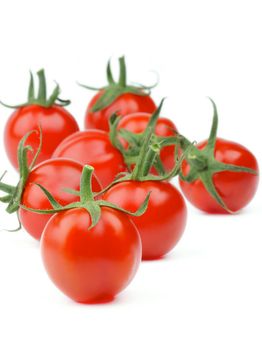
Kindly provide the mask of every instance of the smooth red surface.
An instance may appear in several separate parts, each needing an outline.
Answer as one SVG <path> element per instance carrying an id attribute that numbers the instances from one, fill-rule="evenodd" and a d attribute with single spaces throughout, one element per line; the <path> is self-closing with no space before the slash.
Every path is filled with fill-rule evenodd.
<path id="1" fill-rule="evenodd" d="M 141 217 L 131 217 L 138 230 L 142 241 L 142 253 L 143 259 L 157 259 L 168 253 L 177 243 L 181 237 L 185 228 L 186 223 L 187 213 L 185 202 L 179 191 L 171 184 L 167 182 L 145 181 L 147 182 L 127 181 L 116 185 L 104 194 L 103 198 L 106 200 L 116 204 L 125 209 L 132 211 L 137 210 L 144 200 L 147 194 L 151 191 L 148 207 L 145 213 Z"/>
<path id="2" fill-rule="evenodd" d="M 69 159 L 51 159 L 41 163 L 33 169 L 28 178 L 23 194 L 21 203 L 25 206 L 34 209 L 53 209 L 47 198 L 39 187 L 34 184 L 38 183 L 45 187 L 61 205 L 66 205 L 75 201 L 79 201 L 79 197 L 65 192 L 62 190 L 65 188 L 70 188 L 79 191 L 81 174 L 83 168 L 81 164 Z M 19 216 L 23 226 L 31 236 L 39 240 L 46 224 L 52 215 L 46 214 L 39 214 L 30 212 L 20 208 L 19 212 Z M 100 191 L 101 187 L 94 175 L 92 185 L 94 191 Z"/>
<path id="3" fill-rule="evenodd" d="M 246 206 L 254 196 L 259 182 L 259 176 L 241 172 L 226 171 L 218 173 L 213 176 L 213 182 L 219 194 L 230 210 L 237 211 Z M 247 148 L 237 143 L 218 138 L 216 142 L 215 151 L 215 158 L 219 161 L 230 164 L 247 167 L 258 171 L 258 164 L 255 157 Z M 197 180 L 191 183 L 184 182 L 180 179 L 180 185 L 183 192 L 187 199 L 197 208 L 210 213 L 229 213 L 223 209 L 207 191 L 200 180 Z M 183 162 L 182 168 L 183 174 L 187 174 L 190 168 L 187 162 Z M 203 141 L 196 146 L 200 149 L 204 149 L 208 141 Z"/>
<path id="4" fill-rule="evenodd" d="M 93 128 L 100 129 L 105 131 L 109 131 L 109 119 L 113 113 L 117 112 L 120 116 L 124 116 L 131 113 L 140 112 L 144 112 L 151 113 L 156 110 L 156 106 L 154 102 L 150 96 L 146 95 L 144 96 L 127 93 L 124 94 L 115 99 L 115 101 L 110 105 L 96 112 L 91 112 L 92 108 L 96 102 L 103 93 L 102 90 L 93 97 L 88 106 L 85 117 L 85 128 L 88 129 Z"/>
<path id="5" fill-rule="evenodd" d="M 41 242 L 41 248 L 43 260 L 46 269 L 49 276 L 55 284 L 62 292 L 75 301 L 82 303 L 96 303 L 105 302 L 111 300 L 128 285 L 133 278 L 138 268 L 141 258 L 141 243 L 139 235 L 136 228 L 127 215 L 108 208 L 102 208 L 102 212 L 101 217 L 97 225 L 93 229 L 87 230 L 91 223 L 90 214 L 84 209 L 74 209 L 54 215 L 46 227 Z"/>
<path id="6" fill-rule="evenodd" d="M 73 159 L 84 165 L 88 164 L 94 167 L 95 173 L 104 187 L 113 181 L 117 174 L 126 170 L 123 157 L 119 151 L 112 145 L 106 132 L 99 130 L 87 130 L 78 132 L 70 136 L 61 143 L 54 152 L 53 157 L 60 157 Z"/>
<path id="7" fill-rule="evenodd" d="M 153 114 L 147 113 L 134 113 L 125 116 L 119 121 L 118 129 L 122 128 L 137 134 L 144 132 L 152 115 Z M 178 130 L 172 121 L 166 118 L 162 117 L 158 119 L 155 130 L 155 134 L 158 136 L 167 137 L 174 136 Z M 168 146 L 161 149 L 160 157 L 164 166 L 166 171 L 170 171 L 174 167 L 175 161 L 174 162 L 175 156 L 174 154 L 175 150 L 175 146 Z M 124 140 L 122 140 L 124 147 L 128 143 Z M 156 170 L 152 168 L 152 173 L 157 174 Z"/>
<path id="8" fill-rule="evenodd" d="M 10 161 L 15 168 L 18 169 L 17 153 L 17 149 L 20 139 L 28 132 L 34 130 L 39 130 L 39 125 L 42 128 L 43 144 L 41 152 L 37 160 L 38 164 L 45 160 L 50 158 L 53 152 L 60 142 L 69 135 L 79 130 L 79 128 L 74 118 L 67 110 L 62 107 L 55 105 L 51 107 L 47 108 L 35 105 L 30 105 L 24 107 L 18 108 L 9 118 L 6 125 L 4 135 L 4 140 L 6 152 Z M 31 161 L 35 152 L 39 145 L 39 134 L 34 133 L 28 138 L 27 143 L 29 145 L 33 148 L 34 152 L 28 154 L 29 161 Z"/>

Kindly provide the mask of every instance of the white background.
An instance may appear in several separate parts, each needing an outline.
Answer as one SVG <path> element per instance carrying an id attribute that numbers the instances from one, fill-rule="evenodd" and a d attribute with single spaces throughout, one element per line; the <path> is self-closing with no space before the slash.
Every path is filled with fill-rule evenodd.
<path id="1" fill-rule="evenodd" d="M 85 107 L 93 94 L 76 86 L 76 80 L 97 86 L 105 84 L 105 65 L 108 58 L 126 54 L 130 80 L 145 83 L 152 83 L 156 77 L 150 71 L 154 70 L 160 73 L 160 85 L 152 92 L 157 104 L 163 96 L 168 96 L 162 113 L 173 120 L 181 131 L 191 139 L 200 140 L 206 137 L 210 127 L 212 110 L 206 96 L 210 96 L 217 102 L 220 118 L 219 135 L 243 143 L 256 154 L 261 164 L 262 74 L 261 32 L 262 28 L 260 1 L 202 1 L 149 1 L 135 0 L 127 2 L 114 0 L 108 1 L 10 1 L 1 1 L 0 24 L 1 41 L 0 68 L 0 98 L 8 103 L 25 102 L 29 71 L 45 67 L 50 87 L 56 79 L 63 89 L 62 97 L 72 99 L 70 110 L 82 126 Z M 143 263 L 133 283 L 111 304 L 92 306 L 79 305 L 69 300 L 54 287 L 46 275 L 41 263 L 38 244 L 23 231 L 16 233 L 0 232 L 0 348 L 4 350 L 15 349 L 92 349 L 126 349 L 228 350 L 239 349 L 262 350 L 262 294 L 261 274 L 262 262 L 261 213 L 262 203 L 261 189 L 255 199 L 242 213 L 232 216 L 215 216 L 203 214 L 189 206 L 189 220 L 183 239 L 171 254 L 161 261 Z M 0 154 L 1 170 L 9 169 L 8 181 L 15 181 L 17 177 L 8 162 L 1 144 Z M 16 226 L 15 218 L 7 218 L 1 205 L 0 228 Z M 11 111 L 1 107 L 0 132 Z"/>

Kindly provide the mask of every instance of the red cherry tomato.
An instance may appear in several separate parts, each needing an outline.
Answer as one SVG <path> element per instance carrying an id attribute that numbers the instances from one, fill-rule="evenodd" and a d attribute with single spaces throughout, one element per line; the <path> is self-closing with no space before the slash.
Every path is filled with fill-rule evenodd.
<path id="1" fill-rule="evenodd" d="M 125 129 L 133 133 L 138 134 L 144 132 L 148 124 L 152 114 L 146 113 L 134 113 L 125 116 L 121 119 L 118 125 L 118 129 Z M 175 136 L 177 131 L 176 127 L 172 121 L 166 118 L 161 117 L 157 121 L 155 132 L 156 136 L 166 137 Z M 161 149 L 160 157 L 166 171 L 170 171 L 174 167 L 174 163 L 175 155 L 174 157 L 175 147 L 173 146 L 168 146 Z M 127 142 L 122 138 L 123 145 L 127 147 Z M 157 174 L 154 168 L 151 173 Z"/>
<path id="2" fill-rule="evenodd" d="M 117 113 L 120 115 L 124 116 L 131 113 L 142 112 L 146 112 L 152 114 L 156 110 L 156 106 L 154 102 L 150 96 L 146 95 L 137 95 L 130 93 L 125 93 L 116 98 L 113 103 L 106 107 L 98 111 L 94 112 L 91 111 L 92 108 L 103 93 L 103 90 L 94 96 L 88 106 L 85 118 L 85 128 L 88 129 L 92 128 L 101 129 L 105 131 L 109 131 L 109 119 L 113 113 Z"/>
<path id="3" fill-rule="evenodd" d="M 70 158 L 78 161 L 83 165 L 87 164 L 93 166 L 95 170 L 95 173 L 104 187 L 113 181 L 117 174 L 126 170 L 124 160 L 121 154 L 111 143 L 108 135 L 106 132 L 99 130 L 88 130 L 86 131 L 78 132 L 68 137 L 58 146 L 53 155 L 56 159 L 57 157 Z"/>
<path id="4" fill-rule="evenodd" d="M 56 105 L 47 108 L 37 105 L 28 105 L 17 109 L 10 117 L 6 125 L 4 135 L 5 148 L 9 159 L 13 166 L 18 170 L 17 151 L 18 145 L 22 137 L 29 131 L 36 130 L 41 126 L 42 130 L 43 143 L 40 155 L 37 160 L 37 164 L 45 160 L 50 158 L 55 149 L 61 141 L 69 135 L 79 130 L 78 126 L 74 118 L 67 110 L 60 106 Z M 34 133 L 27 139 L 27 144 L 32 146 L 35 151 L 38 148 L 39 144 L 39 136 Z M 28 154 L 29 162 L 33 159 L 34 153 L 29 152 L 32 154 Z"/>
<path id="5" fill-rule="evenodd" d="M 41 163 L 32 170 L 27 180 L 23 193 L 21 204 L 32 209 L 53 209 L 47 198 L 40 188 L 34 184 L 40 184 L 48 190 L 61 205 L 66 205 L 72 202 L 79 200 L 78 196 L 62 191 L 66 188 L 74 189 L 79 192 L 80 180 L 83 168 L 81 164 L 69 159 L 51 159 Z M 34 238 L 39 240 L 46 224 L 52 215 L 35 213 L 19 208 L 19 216 L 23 226 Z M 98 192 L 102 189 L 95 176 L 93 177 L 93 191 Z"/>
<path id="6" fill-rule="evenodd" d="M 178 242 L 185 228 L 187 213 L 185 202 L 182 196 L 176 188 L 171 184 L 167 182 L 153 181 L 137 182 L 139 181 L 127 181 L 115 185 L 104 194 L 103 199 L 111 202 L 127 210 L 134 211 L 139 207 L 148 193 L 151 192 L 148 207 L 145 213 L 139 217 L 131 217 L 136 226 L 142 241 L 142 256 L 144 260 L 149 259 L 156 259 L 161 257 L 170 251 Z"/>
<path id="7" fill-rule="evenodd" d="M 213 178 L 213 182 L 217 191 L 229 209 L 233 211 L 238 211 L 247 205 L 253 197 L 256 191 L 258 185 L 259 177 L 250 173 L 240 172 L 225 171 L 214 174 Z M 247 149 L 243 146 L 237 143 L 219 138 L 217 138 L 215 149 L 215 159 L 224 163 L 247 167 L 252 169 L 258 171 L 258 164 L 254 155 Z M 187 199 L 196 207 L 209 213 L 227 213 L 227 211 L 220 206 L 207 191 L 200 180 L 197 180 L 191 183 L 184 182 L 180 179 L 180 185 L 183 192 Z M 184 161 L 182 165 L 182 171 L 184 175 L 187 175 L 189 171 L 189 165 Z M 200 149 L 204 149 L 208 141 L 203 141 L 196 146 Z"/>
<path id="8" fill-rule="evenodd" d="M 85 209 L 81 208 L 73 209 L 54 215 L 47 225 L 44 231 L 41 242 L 41 248 L 44 264 L 48 274 L 57 287 L 65 294 L 72 299 L 81 303 L 94 303 L 105 302 L 110 300 L 127 286 L 133 278 L 138 268 L 141 258 L 141 242 L 136 228 L 127 215 L 111 209 L 103 207 L 100 219 L 96 226 L 88 230 L 91 223 L 90 215 Z"/>

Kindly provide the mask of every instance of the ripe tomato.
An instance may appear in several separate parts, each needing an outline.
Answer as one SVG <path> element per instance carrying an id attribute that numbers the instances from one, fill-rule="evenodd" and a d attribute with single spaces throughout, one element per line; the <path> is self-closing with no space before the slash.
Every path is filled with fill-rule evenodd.
<path id="1" fill-rule="evenodd" d="M 151 192 L 147 209 L 145 213 L 139 217 L 131 217 L 136 226 L 140 235 L 142 242 L 142 256 L 144 260 L 160 258 L 171 250 L 178 242 L 185 228 L 187 213 L 185 202 L 182 196 L 176 188 L 171 184 L 167 182 L 157 181 L 125 181 L 114 186 L 103 195 L 103 199 L 115 204 L 129 211 L 135 211 L 141 204 L 148 193 Z"/>
<path id="2" fill-rule="evenodd" d="M 125 93 L 118 97 L 108 106 L 96 112 L 92 112 L 92 108 L 100 97 L 103 95 L 103 90 L 95 95 L 89 104 L 87 110 L 85 118 L 85 128 L 88 129 L 92 128 L 101 129 L 105 131 L 109 131 L 109 120 L 112 114 L 116 112 L 120 115 L 124 116 L 131 113 L 142 112 L 152 113 L 156 110 L 156 106 L 154 102 L 150 96 L 146 95 L 137 95 L 130 93 Z"/>
<path id="3" fill-rule="evenodd" d="M 37 105 L 28 105 L 23 107 L 19 107 L 10 117 L 6 125 L 4 135 L 4 140 L 6 152 L 9 159 L 13 166 L 18 170 L 17 149 L 20 140 L 28 131 L 37 130 L 41 125 L 42 131 L 43 143 L 41 152 L 36 163 L 40 163 L 45 160 L 50 158 L 55 149 L 61 141 L 69 135 L 79 130 L 77 123 L 71 114 L 63 107 L 56 105 L 47 108 Z M 32 146 L 35 151 L 38 148 L 39 144 L 39 136 L 34 133 L 27 139 L 27 144 Z M 28 154 L 29 162 L 33 160 L 34 152 Z"/>
<path id="4" fill-rule="evenodd" d="M 93 228 L 87 229 L 91 224 L 90 216 L 86 209 L 80 208 L 71 209 L 54 215 L 48 223 L 44 231 L 41 242 L 41 250 L 44 264 L 48 274 L 57 287 L 65 294 L 72 299 L 81 303 L 96 303 L 109 301 L 126 287 L 133 278 L 138 268 L 141 258 L 141 242 L 136 228 L 127 215 L 109 208 L 102 207 L 100 220 Z"/>
<path id="5" fill-rule="evenodd" d="M 70 158 L 78 161 L 83 165 L 89 164 L 95 168 L 95 173 L 104 187 L 113 181 L 117 174 L 126 170 L 124 160 L 121 154 L 111 143 L 108 135 L 106 132 L 99 130 L 88 130 L 75 133 L 67 138 L 58 146 L 53 155 L 56 159 L 57 157 Z"/>
<path id="6" fill-rule="evenodd" d="M 233 211 L 237 211 L 243 208 L 250 202 L 254 195 L 258 186 L 259 176 L 244 172 L 222 171 L 213 175 L 213 182 L 217 191 L 229 209 Z M 223 163 L 247 167 L 252 169 L 258 172 L 258 164 L 254 155 L 247 149 L 243 146 L 237 143 L 219 138 L 217 137 L 215 147 L 215 159 Z M 200 179 L 189 183 L 180 179 L 180 185 L 183 192 L 187 199 L 196 207 L 209 213 L 228 213 L 225 209 L 219 205 L 215 199 L 208 193 Z M 187 175 L 189 171 L 190 167 L 185 160 L 182 165 L 182 171 L 183 175 Z M 207 144 L 207 140 L 198 144 L 196 148 L 203 150 Z"/>
<path id="7" fill-rule="evenodd" d="M 46 196 L 36 184 L 40 184 L 48 190 L 61 205 L 65 205 L 79 200 L 78 196 L 62 191 L 66 188 L 74 189 L 79 192 L 80 180 L 83 167 L 81 164 L 72 160 L 59 158 L 61 159 L 50 159 L 43 162 L 36 166 L 30 173 L 25 186 L 22 197 L 21 204 L 29 208 L 36 209 L 51 209 L 52 207 Z M 43 215 L 25 210 L 22 208 L 19 209 L 19 215 L 22 225 L 30 235 L 39 240 L 46 224 L 52 215 L 47 214 Z M 95 192 L 101 191 L 101 186 L 94 175 L 92 185 Z"/>
<path id="8" fill-rule="evenodd" d="M 131 132 L 136 134 L 140 134 L 144 132 L 147 126 L 152 115 L 148 113 L 133 113 L 123 117 L 120 121 L 118 125 L 118 129 L 125 129 Z M 161 117 L 157 121 L 155 132 L 155 136 L 166 137 L 175 136 L 177 131 L 176 127 L 172 121 L 166 118 Z M 160 153 L 160 158 L 163 164 L 166 171 L 170 171 L 174 168 L 175 150 L 175 146 L 166 146 L 168 147 L 163 147 Z M 122 141 L 123 145 L 127 147 L 127 143 L 123 138 Z M 157 174 L 156 170 L 152 169 L 152 174 Z"/>

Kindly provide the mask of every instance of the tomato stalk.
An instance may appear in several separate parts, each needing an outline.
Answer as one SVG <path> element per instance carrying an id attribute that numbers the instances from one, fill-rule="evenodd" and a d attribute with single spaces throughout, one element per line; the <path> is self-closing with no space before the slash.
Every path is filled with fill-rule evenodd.
<path id="1" fill-rule="evenodd" d="M 151 143 L 154 144 L 154 147 L 158 148 L 158 152 L 155 152 L 154 161 L 151 162 L 154 167 L 157 171 L 159 175 L 164 175 L 165 171 L 164 167 L 160 158 L 160 150 L 165 146 L 174 144 L 174 137 L 160 137 L 155 134 L 155 128 L 165 99 L 162 100 L 155 112 L 152 115 L 146 128 L 142 133 L 138 134 L 133 133 L 125 129 L 118 129 L 118 127 L 121 117 L 117 116 L 117 114 L 113 114 L 110 120 L 110 130 L 109 134 L 111 142 L 122 154 L 124 158 L 125 163 L 131 172 L 132 168 L 137 162 L 148 134 L 152 134 Z M 119 139 L 119 137 L 123 138 L 128 144 L 127 148 L 124 147 Z M 166 144 L 164 140 L 169 140 Z"/>
<path id="2" fill-rule="evenodd" d="M 26 103 L 15 105 L 9 105 L 4 103 L 0 101 L 1 104 L 8 108 L 15 108 L 24 107 L 30 105 L 36 105 L 48 108 L 54 105 L 54 104 L 62 106 L 66 106 L 70 104 L 70 100 L 63 100 L 59 98 L 61 91 L 59 86 L 57 83 L 51 95 L 47 98 L 46 85 L 46 81 L 45 72 L 43 68 L 37 72 L 37 74 L 39 85 L 37 94 L 36 95 L 34 79 L 32 72 L 30 72 L 30 78 L 28 92 L 28 98 Z"/>
<path id="3" fill-rule="evenodd" d="M 83 169 L 80 186 L 80 201 L 78 202 L 71 203 L 65 206 L 61 206 L 55 199 L 50 192 L 45 189 L 41 184 L 35 184 L 44 192 L 53 208 L 54 209 L 48 210 L 41 210 L 29 208 L 25 206 L 19 205 L 24 209 L 35 213 L 44 214 L 55 214 L 64 211 L 77 208 L 82 208 L 88 211 L 90 215 L 91 219 L 91 225 L 89 229 L 93 228 L 98 222 L 100 218 L 101 214 L 101 207 L 107 207 L 127 214 L 133 216 L 140 216 L 146 211 L 149 199 L 150 193 L 148 193 L 145 199 L 137 211 L 131 212 L 109 202 L 104 200 L 96 200 L 95 195 L 92 191 L 91 182 L 94 168 L 86 164 Z"/>
<path id="4" fill-rule="evenodd" d="M 122 95 L 127 93 L 131 93 L 135 95 L 145 96 L 150 94 L 151 89 L 157 85 L 157 83 L 151 86 L 137 85 L 127 85 L 127 78 L 125 58 L 124 56 L 119 58 L 119 76 L 118 80 L 115 80 L 112 73 L 110 59 L 108 62 L 106 72 L 108 84 L 109 85 L 98 88 L 93 87 L 81 84 L 79 85 L 87 89 L 97 91 L 103 91 L 103 93 L 93 106 L 91 109 L 91 112 L 96 112 L 101 110 L 113 103 L 118 97 Z"/>
<path id="5" fill-rule="evenodd" d="M 28 132 L 21 140 L 18 147 L 18 159 L 20 179 L 17 185 L 13 186 L 6 184 L 1 181 L 3 177 L 3 175 L 0 179 L 0 190 L 8 194 L 9 196 L 9 201 L 1 199 L 0 197 L 0 202 L 8 203 L 6 210 L 9 214 L 16 212 L 19 208 L 20 203 L 24 188 L 31 170 L 34 166 L 38 156 L 41 150 L 42 144 L 42 132 L 40 127 L 39 129 L 39 145 L 36 153 L 31 163 L 32 164 L 28 164 L 28 160 L 27 155 L 28 151 L 32 151 L 31 146 L 25 144 L 30 135 L 34 133 L 38 133 L 36 130 Z"/>
<path id="6" fill-rule="evenodd" d="M 6 173 L 6 172 L 1 176 L 0 181 L 0 191 L 1 191 L 7 194 L 0 198 L 0 202 L 7 204 L 6 212 L 10 214 L 18 212 L 22 197 L 25 186 L 29 175 L 35 164 L 42 147 L 42 132 L 39 126 L 39 131 L 34 130 L 27 133 L 21 140 L 18 147 L 18 158 L 19 170 L 20 178 L 16 186 L 12 186 L 1 181 Z M 39 145 L 35 155 L 31 163 L 28 165 L 28 159 L 27 155 L 28 151 L 32 151 L 31 145 L 26 145 L 26 141 L 32 133 L 39 133 Z M 19 227 L 13 231 L 18 231 L 21 227 L 20 221 L 19 220 Z"/>
<path id="7" fill-rule="evenodd" d="M 185 159 L 190 166 L 190 170 L 188 174 L 184 175 L 181 169 L 179 173 L 180 177 L 183 181 L 191 183 L 197 180 L 201 181 L 208 192 L 217 202 L 223 208 L 230 213 L 233 213 L 224 202 L 215 187 L 213 180 L 213 176 L 217 173 L 226 171 L 235 172 L 243 172 L 255 175 L 259 175 L 256 171 L 250 168 L 228 164 L 215 160 L 215 149 L 218 124 L 218 117 L 217 108 L 213 100 L 210 98 L 213 108 L 213 119 L 210 133 L 206 147 L 201 150 L 191 144 L 187 138 L 181 135 L 177 136 L 180 147 L 183 150 L 188 149 L 185 155 Z M 191 145 L 190 149 L 187 148 Z"/>

